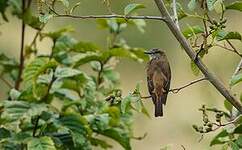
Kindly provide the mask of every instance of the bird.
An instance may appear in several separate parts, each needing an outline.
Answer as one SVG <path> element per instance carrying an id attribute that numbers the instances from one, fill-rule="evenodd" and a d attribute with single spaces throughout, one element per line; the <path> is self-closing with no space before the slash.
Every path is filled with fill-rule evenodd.
<path id="1" fill-rule="evenodd" d="M 155 117 L 162 117 L 163 115 L 163 105 L 166 105 L 167 96 L 169 92 L 171 80 L 171 71 L 170 67 L 169 62 L 166 55 L 164 51 L 158 48 L 154 48 L 147 51 L 144 52 L 144 53 L 149 55 L 151 59 L 150 60 L 147 64 L 146 70 L 147 76 L 147 84 L 150 95 L 155 106 Z"/>

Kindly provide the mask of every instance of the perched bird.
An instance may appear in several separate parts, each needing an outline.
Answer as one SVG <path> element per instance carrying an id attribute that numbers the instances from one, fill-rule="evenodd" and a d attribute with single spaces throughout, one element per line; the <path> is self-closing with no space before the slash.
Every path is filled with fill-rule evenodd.
<path id="1" fill-rule="evenodd" d="M 170 86 L 171 76 L 171 72 L 169 63 L 164 51 L 163 51 L 160 49 L 155 48 L 148 51 L 145 51 L 145 54 L 147 54 L 151 56 L 151 60 L 148 62 L 147 69 L 147 79 L 148 89 L 151 96 L 153 102 L 155 106 L 155 117 L 162 116 L 163 116 L 163 104 L 165 105 Z"/>

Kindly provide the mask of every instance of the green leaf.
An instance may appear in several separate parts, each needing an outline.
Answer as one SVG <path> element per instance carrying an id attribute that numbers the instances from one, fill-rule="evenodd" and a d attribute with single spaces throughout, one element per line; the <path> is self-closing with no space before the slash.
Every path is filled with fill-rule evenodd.
<path id="1" fill-rule="evenodd" d="M 46 104 L 42 104 L 30 103 L 23 101 L 4 101 L 3 104 L 4 111 L 2 113 L 1 118 L 5 120 L 10 122 L 25 118 L 26 119 L 30 120 L 32 116 L 40 115 L 43 111 L 47 111 L 48 109 Z"/>
<path id="2" fill-rule="evenodd" d="M 132 95 L 130 95 L 126 96 L 123 100 L 122 98 L 121 105 L 121 111 L 122 113 L 126 113 L 127 108 L 130 106 L 132 98 Z"/>
<path id="3" fill-rule="evenodd" d="M 230 9 L 240 11 L 242 11 L 242 2 L 240 1 L 235 1 L 237 2 L 233 2 L 233 3 L 228 5 L 227 7 L 226 5 L 226 9 Z"/>
<path id="4" fill-rule="evenodd" d="M 207 6 L 209 11 L 212 11 L 214 8 L 214 3 L 218 0 L 207 0 Z"/>
<path id="5" fill-rule="evenodd" d="M 9 138 L 11 135 L 10 131 L 8 131 L 8 130 L 4 128 L 0 128 L 0 142 L 2 139 Z"/>
<path id="6" fill-rule="evenodd" d="M 242 81 L 242 73 L 239 74 L 234 76 L 233 75 L 232 79 L 231 79 L 229 84 L 231 85 L 229 86 L 233 86 Z"/>
<path id="7" fill-rule="evenodd" d="M 45 15 L 40 15 L 39 17 L 39 21 L 45 24 L 52 18 L 53 18 L 53 15 L 51 14 L 43 14 Z"/>
<path id="8" fill-rule="evenodd" d="M 112 148 L 112 145 L 109 145 L 106 141 L 95 138 L 91 138 L 90 140 L 92 145 L 97 146 L 99 146 L 104 149 Z"/>
<path id="9" fill-rule="evenodd" d="M 111 138 L 112 139 L 116 141 L 121 145 L 122 145 L 125 150 L 131 150 L 130 139 L 129 134 L 122 129 L 116 128 L 111 128 L 102 132 L 98 131 L 98 133 L 99 133 L 106 136 Z"/>
<path id="10" fill-rule="evenodd" d="M 72 51 L 77 52 L 82 52 L 93 51 L 94 52 L 99 51 L 99 48 L 97 46 L 90 42 L 85 42 L 79 41 L 79 42 L 75 44 L 72 50 Z"/>
<path id="11" fill-rule="evenodd" d="M 239 136 L 235 142 L 238 146 L 242 147 L 242 135 L 239 135 Z"/>
<path id="12" fill-rule="evenodd" d="M 183 31 L 182 32 L 183 34 L 187 39 L 196 35 L 197 34 L 205 32 L 203 31 L 205 30 L 201 27 L 197 25 L 195 26 L 190 26 L 186 29 Z"/>
<path id="13" fill-rule="evenodd" d="M 76 76 L 82 74 L 82 72 L 76 69 L 74 69 L 67 67 L 57 67 L 54 74 L 56 76 L 54 77 L 61 78 L 66 78 Z"/>
<path id="14" fill-rule="evenodd" d="M 51 138 L 46 136 L 42 136 L 44 137 L 37 138 L 33 138 L 28 141 L 27 146 L 28 150 L 56 150 L 55 145 Z"/>
<path id="15" fill-rule="evenodd" d="M 129 15 L 135 11 L 135 10 L 144 8 L 146 7 L 142 4 L 130 4 L 126 6 L 124 10 L 124 15 Z"/>
<path id="16" fill-rule="evenodd" d="M 37 79 L 39 75 L 44 73 L 47 69 L 51 68 L 55 68 L 57 66 L 57 62 L 53 61 L 49 61 L 49 58 L 45 57 L 39 57 L 35 58 L 29 65 L 28 64 L 24 70 L 23 75 L 24 82 L 29 84 L 29 82 L 31 82 L 30 84 L 35 84 Z"/>
<path id="17" fill-rule="evenodd" d="M 6 10 L 9 5 L 8 0 L 0 0 L 0 12 L 2 16 L 2 18 L 6 21 L 8 21 L 7 17 L 5 13 Z"/>
<path id="18" fill-rule="evenodd" d="M 224 106 L 230 113 L 232 110 L 233 106 L 228 100 L 224 100 Z"/>
<path id="19" fill-rule="evenodd" d="M 226 130 L 224 130 L 222 131 L 214 137 L 212 141 L 210 142 L 210 146 L 216 145 L 218 144 L 222 144 L 225 143 L 221 141 L 220 138 L 223 138 L 228 136 L 228 134 Z"/>
<path id="20" fill-rule="evenodd" d="M 214 4 L 214 8 L 216 13 L 220 13 L 219 14 L 223 12 L 225 8 L 223 1 L 224 0 L 216 0 L 216 2 Z"/>
<path id="21" fill-rule="evenodd" d="M 32 15 L 31 9 L 26 9 L 24 13 L 23 18 L 24 22 L 33 28 L 36 29 L 40 30 L 41 28 L 42 22 L 40 22 L 39 18 L 36 17 Z"/>
<path id="22" fill-rule="evenodd" d="M 238 32 L 228 32 L 221 30 L 223 31 L 219 31 L 216 36 L 216 37 L 218 41 L 227 40 L 240 40 L 241 42 L 242 38 L 242 37 L 240 33 Z"/>
<path id="23" fill-rule="evenodd" d="M 194 75 L 197 76 L 199 75 L 200 71 L 196 64 L 192 61 L 191 62 L 191 69 Z"/>
<path id="24" fill-rule="evenodd" d="M 64 37 L 64 35 L 67 33 L 74 31 L 73 27 L 69 26 L 65 26 L 67 27 L 64 27 L 60 29 L 53 32 L 41 33 L 42 38 L 47 37 L 51 38 L 54 42 L 55 41 L 59 38 L 60 38 L 59 41 L 63 41 L 64 43 L 64 40 L 59 37 L 65 38 Z"/>
<path id="25" fill-rule="evenodd" d="M 236 143 L 232 142 L 229 143 L 231 148 L 233 149 L 231 150 L 240 150 L 240 149 Z"/>
<path id="26" fill-rule="evenodd" d="M 21 94 L 18 90 L 14 89 L 11 89 L 9 93 L 9 95 L 11 98 L 11 100 L 17 100 Z"/>
<path id="27" fill-rule="evenodd" d="M 197 5 L 197 0 L 190 0 L 190 3 L 189 1 L 188 6 L 189 10 L 193 11 L 196 7 Z"/>
<path id="28" fill-rule="evenodd" d="M 237 127 L 236 127 L 233 133 L 236 134 L 242 134 L 242 124 L 241 124 Z"/>

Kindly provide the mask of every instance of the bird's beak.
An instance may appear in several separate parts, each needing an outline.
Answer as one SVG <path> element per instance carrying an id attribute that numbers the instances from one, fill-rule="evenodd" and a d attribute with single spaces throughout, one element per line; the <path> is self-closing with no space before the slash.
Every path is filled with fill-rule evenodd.
<path id="1" fill-rule="evenodd" d="M 150 55 L 148 54 L 153 54 L 153 52 L 149 51 L 144 51 L 144 53 Z"/>

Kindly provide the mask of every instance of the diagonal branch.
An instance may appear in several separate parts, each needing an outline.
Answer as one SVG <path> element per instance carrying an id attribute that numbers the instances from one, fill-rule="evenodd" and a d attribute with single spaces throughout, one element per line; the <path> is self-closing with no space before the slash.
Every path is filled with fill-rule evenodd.
<path id="1" fill-rule="evenodd" d="M 166 18 L 166 23 L 170 30 L 185 50 L 185 51 L 190 58 L 190 59 L 194 61 L 194 62 L 198 67 L 204 75 L 224 97 L 241 113 L 242 113 L 242 106 L 240 103 L 225 86 L 221 80 L 213 73 L 208 70 L 207 66 L 203 63 L 199 57 L 198 57 L 195 62 L 196 55 L 195 51 L 192 48 L 186 39 L 181 32 L 177 27 L 167 10 L 163 1 L 164 0 L 154 0 L 162 16 Z"/>

